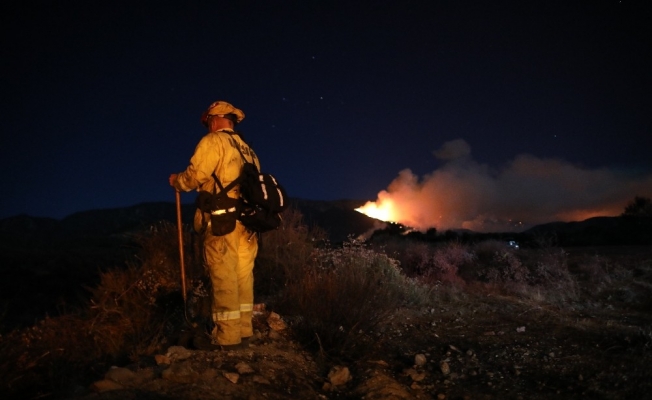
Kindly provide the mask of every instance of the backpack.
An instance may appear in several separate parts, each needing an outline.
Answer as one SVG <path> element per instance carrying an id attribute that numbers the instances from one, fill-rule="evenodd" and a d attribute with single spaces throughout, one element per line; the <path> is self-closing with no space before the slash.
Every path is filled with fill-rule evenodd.
<path id="1" fill-rule="evenodd" d="M 244 226 L 253 231 L 260 233 L 275 229 L 279 227 L 281 223 L 281 218 L 280 213 L 284 211 L 288 206 L 288 201 L 286 192 L 273 175 L 260 172 L 254 163 L 247 161 L 238 145 L 237 148 L 244 162 L 240 175 L 236 180 L 240 185 L 241 198 L 242 202 L 240 209 L 240 215 L 238 219 L 242 222 Z"/>

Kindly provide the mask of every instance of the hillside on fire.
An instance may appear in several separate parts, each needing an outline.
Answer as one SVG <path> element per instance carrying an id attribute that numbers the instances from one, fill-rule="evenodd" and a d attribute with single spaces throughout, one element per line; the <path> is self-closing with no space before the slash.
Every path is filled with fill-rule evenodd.
<path id="1" fill-rule="evenodd" d="M 0 334 L 0 394 L 4 398 L 101 399 L 146 398 L 271 398 L 461 399 L 466 398 L 643 398 L 652 388 L 648 364 L 652 359 L 652 218 L 645 213 L 648 198 L 637 208 L 638 197 L 617 217 L 595 217 L 583 221 L 546 223 L 518 232 L 476 232 L 460 229 L 418 231 L 405 225 L 377 220 L 355 210 L 367 202 L 294 200 L 291 208 L 284 212 L 282 228 L 264 234 L 255 269 L 255 334 L 249 348 L 241 351 L 208 351 L 195 348 L 187 341 L 187 332 L 206 323 L 207 296 L 201 244 L 190 230 L 193 205 L 183 206 L 183 242 L 188 283 L 187 300 L 181 293 L 179 250 L 174 203 L 148 203 L 117 209 L 86 211 L 58 220 L 22 215 L 0 221 L 0 251 L 2 272 Z"/>

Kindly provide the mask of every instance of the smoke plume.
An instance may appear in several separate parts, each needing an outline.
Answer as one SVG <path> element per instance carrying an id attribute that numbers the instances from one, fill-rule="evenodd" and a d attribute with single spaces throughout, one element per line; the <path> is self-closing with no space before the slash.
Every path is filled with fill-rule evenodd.
<path id="1" fill-rule="evenodd" d="M 409 169 L 402 170 L 386 190 L 379 192 L 377 201 L 368 203 L 359 210 L 364 213 L 370 208 L 391 208 L 391 220 L 424 231 L 432 227 L 441 230 L 462 228 L 480 232 L 519 231 L 541 223 L 556 221 L 578 221 L 597 216 L 618 216 L 636 195 L 649 197 L 652 193 L 652 175 L 633 177 L 606 168 L 588 169 L 557 159 L 544 159 L 525 154 L 519 155 L 500 169 L 493 169 L 472 160 L 470 147 L 462 138 L 446 143 L 432 154 L 444 163 L 442 167 L 420 178 Z"/>

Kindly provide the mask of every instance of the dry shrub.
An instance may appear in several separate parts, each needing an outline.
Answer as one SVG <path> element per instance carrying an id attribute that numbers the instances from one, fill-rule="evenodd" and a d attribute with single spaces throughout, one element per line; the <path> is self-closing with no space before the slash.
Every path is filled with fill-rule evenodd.
<path id="1" fill-rule="evenodd" d="M 307 345 L 333 355 L 350 356 L 364 351 L 366 342 L 365 337 L 380 321 L 397 308 L 418 298 L 416 284 L 404 276 L 398 268 L 396 261 L 383 254 L 364 248 L 360 243 L 348 242 L 341 249 L 318 249 L 313 252 L 311 262 L 303 267 L 287 284 L 274 305 L 281 314 L 289 316 L 300 341 Z"/>
<path id="2" fill-rule="evenodd" d="M 184 311 L 181 293 L 181 274 L 177 226 L 163 220 L 136 238 L 141 250 L 138 257 L 141 263 L 128 263 L 126 268 L 111 270 L 101 274 L 99 285 L 90 289 L 92 295 L 89 316 L 94 340 L 110 357 L 121 357 L 128 356 L 132 359 L 151 354 L 166 343 L 166 338 L 183 320 Z M 187 292 L 208 296 L 207 290 L 199 290 L 203 287 L 202 274 L 201 250 L 191 232 L 185 228 L 184 233 L 184 264 L 186 268 Z"/>
<path id="3" fill-rule="evenodd" d="M 32 327 L 13 331 L 0 337 L 0 397 L 5 398 L 34 398 L 55 393 L 69 393 L 76 385 L 85 384 L 89 378 L 93 378 L 100 368 L 107 368 L 101 362 L 104 358 L 101 349 L 94 344 L 90 334 L 88 321 L 76 315 L 67 315 L 55 318 L 47 318 Z M 94 364 L 89 366 L 91 359 Z"/>
<path id="4" fill-rule="evenodd" d="M 543 247 L 535 249 L 512 249 L 503 242 L 495 240 L 488 240 L 474 245 L 474 252 L 477 262 L 471 266 L 474 274 L 481 282 L 501 285 L 500 290 L 519 294 L 528 297 L 532 300 L 560 304 L 569 300 L 576 300 L 579 294 L 576 281 L 570 272 L 568 266 L 568 256 L 563 249 L 555 247 Z M 467 270 L 463 276 L 467 279 L 473 279 Z"/>
<path id="5" fill-rule="evenodd" d="M 503 270 L 512 278 L 502 281 L 506 284 L 502 288 L 508 292 L 515 293 L 535 303 L 545 303 L 563 307 L 570 306 L 579 299 L 580 293 L 576 278 L 571 273 L 568 266 L 568 254 L 561 248 L 552 247 L 546 248 L 511 250 L 509 257 L 496 257 L 498 259 L 503 258 L 504 262 Z"/>
<path id="6" fill-rule="evenodd" d="M 458 275 L 458 269 L 465 269 L 467 265 L 473 261 L 473 256 L 465 245 L 458 242 L 450 242 L 439 245 L 425 242 L 406 240 L 385 240 L 382 246 L 375 246 L 376 250 L 384 253 L 397 260 L 403 273 L 410 277 L 416 278 L 425 283 L 433 285 L 440 283 L 461 285 L 465 283 Z"/>
<path id="7" fill-rule="evenodd" d="M 166 310 L 157 306 L 157 300 L 162 293 L 153 293 L 143 284 L 145 276 L 144 271 L 135 265 L 131 265 L 125 270 L 113 270 L 102 274 L 100 284 L 95 288 L 91 289 L 92 295 L 89 317 L 91 322 L 90 329 L 93 339 L 97 346 L 102 348 L 105 354 L 113 358 L 119 358 L 129 355 L 133 360 L 140 356 L 149 354 L 163 345 L 166 321 Z"/>
<path id="8" fill-rule="evenodd" d="M 409 272 L 412 276 L 436 288 L 435 295 L 440 296 L 444 294 L 444 289 L 460 288 L 471 284 L 476 291 L 479 283 L 486 290 L 509 294 L 514 294 L 534 301 L 560 305 L 570 301 L 576 301 L 579 296 L 578 283 L 568 268 L 568 256 L 561 248 L 549 246 L 549 242 L 541 241 L 541 247 L 534 249 L 515 249 L 498 240 L 486 240 L 470 246 L 455 241 L 439 245 L 420 242 L 402 241 L 384 242 L 385 250 L 391 249 L 391 254 L 396 256 L 401 262 L 402 269 Z M 453 291 L 449 294 L 456 296 L 459 291 Z"/>
<path id="9" fill-rule="evenodd" d="M 583 280 L 589 283 L 598 285 L 611 282 L 611 278 L 608 272 L 611 268 L 609 260 L 598 255 L 586 257 L 585 258 L 577 262 L 578 277 Z"/>
<path id="10" fill-rule="evenodd" d="M 476 244 L 473 249 L 474 258 L 475 262 L 466 264 L 466 268 L 460 274 L 468 281 L 473 281 L 477 280 L 488 283 L 508 285 L 513 287 L 522 285 L 527 283 L 529 277 L 529 273 L 527 269 L 520 260 L 515 250 L 509 247 L 503 242 L 495 240 L 488 240 Z"/>
<path id="11" fill-rule="evenodd" d="M 558 282 L 564 282 L 573 280 L 568 267 L 568 261 L 567 254 L 562 248 L 552 248 L 535 251 L 533 256 L 535 259 L 534 263 L 530 265 L 531 270 L 531 281 L 533 284 L 545 287 L 551 287 L 556 286 Z"/>
<path id="12" fill-rule="evenodd" d="M 152 295 L 152 300 L 159 295 L 164 295 L 173 291 L 181 292 L 180 254 L 179 256 L 178 227 L 167 221 L 161 221 L 135 237 L 137 243 L 140 250 L 137 256 L 142 274 L 138 279 L 138 285 L 144 290 L 149 291 Z M 184 249 L 184 264 L 188 289 L 192 286 L 191 281 L 197 280 L 204 274 L 202 246 L 200 237 L 192 233 L 187 226 L 182 230 Z"/>
<path id="13" fill-rule="evenodd" d="M 433 246 L 427 243 L 422 242 L 408 241 L 391 237 L 383 241 L 382 245 L 374 244 L 376 251 L 381 252 L 398 261 L 401 269 L 408 277 L 422 277 L 427 271 L 433 267 L 432 263 L 434 250 Z"/>
<path id="14" fill-rule="evenodd" d="M 315 247 L 322 244 L 326 236 L 324 232 L 317 228 L 311 228 L 304 224 L 302 214 L 295 209 L 289 208 L 282 215 L 282 224 L 279 229 L 263 233 L 260 241 L 258 254 L 254 271 L 256 295 L 265 298 L 273 295 L 285 286 L 287 280 L 295 277 L 298 273 L 309 261 Z"/>
<path id="15" fill-rule="evenodd" d="M 68 396 L 75 385 L 88 384 L 89 379 L 100 377 L 96 373 L 105 372 L 108 363 L 120 362 L 152 354 L 164 345 L 174 325 L 182 320 L 183 304 L 180 292 L 180 280 L 177 231 L 174 225 L 163 221 L 136 238 L 141 250 L 139 257 L 140 263 L 132 262 L 121 268 L 115 268 L 101 273 L 99 285 L 90 289 L 91 297 L 88 309 L 54 318 L 48 318 L 33 327 L 14 331 L 0 337 L 0 375 L 4 381 L 0 384 L 8 393 L 6 397 L 35 398 L 40 396 L 63 397 Z M 185 250 L 186 264 L 192 268 L 199 256 L 186 230 Z"/>
<path id="16" fill-rule="evenodd" d="M 469 250 L 467 246 L 457 242 L 450 242 L 436 248 L 432 257 L 431 268 L 424 272 L 424 279 L 428 282 L 441 282 L 447 284 L 451 284 L 459 286 L 465 284 L 458 274 L 459 269 L 463 269 L 474 261 L 474 256 Z"/>
<path id="17" fill-rule="evenodd" d="M 615 306 L 640 310 L 646 312 L 652 309 L 652 266 L 649 265 L 650 261 L 646 262 L 642 261 L 638 266 L 627 268 L 623 268 L 614 264 L 608 270 L 608 277 L 600 284 L 596 284 L 587 289 L 594 298 L 598 300 L 597 306 L 612 308 Z"/>

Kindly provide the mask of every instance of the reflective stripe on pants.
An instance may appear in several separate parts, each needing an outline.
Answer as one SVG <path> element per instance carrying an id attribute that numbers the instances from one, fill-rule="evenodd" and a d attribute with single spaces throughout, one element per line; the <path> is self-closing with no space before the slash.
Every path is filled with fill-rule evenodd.
<path id="1" fill-rule="evenodd" d="M 252 313 L 254 300 L 253 291 L 253 272 L 254 262 L 258 249 L 257 238 L 245 229 L 243 225 L 238 221 L 234 231 L 226 235 L 217 237 L 212 235 L 209 230 L 205 233 L 204 242 L 204 256 L 209 271 L 213 289 L 212 312 L 214 322 L 216 326 L 214 333 L 214 340 L 221 345 L 227 345 L 240 343 L 242 337 L 249 337 L 253 335 L 252 321 Z"/>

